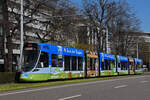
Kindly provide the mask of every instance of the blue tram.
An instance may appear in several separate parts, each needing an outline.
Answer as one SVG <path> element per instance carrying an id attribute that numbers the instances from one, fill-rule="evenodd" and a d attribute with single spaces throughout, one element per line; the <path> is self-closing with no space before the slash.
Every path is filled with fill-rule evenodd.
<path id="1" fill-rule="evenodd" d="M 22 71 L 20 79 L 22 80 L 29 81 L 40 81 L 52 79 L 57 79 L 70 78 L 74 78 L 83 77 L 84 75 L 84 51 L 79 49 L 72 48 L 61 46 L 52 45 L 44 43 L 39 43 L 37 44 L 28 44 L 24 46 L 24 63 L 22 67 L 23 71 Z"/>
<path id="2" fill-rule="evenodd" d="M 130 61 L 128 57 L 121 56 L 117 56 L 110 54 L 103 53 L 91 52 L 84 51 L 80 49 L 66 47 L 62 46 L 58 46 L 45 43 L 28 43 L 24 45 L 24 49 L 23 54 L 24 55 L 23 60 L 22 69 L 20 77 L 20 80 L 27 81 L 44 81 L 54 79 L 78 78 L 85 77 L 107 76 L 118 75 L 124 75 L 132 73 L 130 72 L 131 68 L 129 68 L 131 60 Z M 132 71 L 136 74 L 141 74 L 143 70 L 142 69 L 142 60 L 140 59 L 134 58 L 132 62 L 134 62 L 135 66 Z"/>

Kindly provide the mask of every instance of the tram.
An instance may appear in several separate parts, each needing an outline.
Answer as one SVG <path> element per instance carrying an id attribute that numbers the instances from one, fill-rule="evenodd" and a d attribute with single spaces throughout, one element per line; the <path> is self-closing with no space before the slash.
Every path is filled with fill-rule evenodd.
<path id="1" fill-rule="evenodd" d="M 143 72 L 142 65 L 143 61 L 140 59 L 134 58 L 130 58 L 122 56 L 110 54 L 108 54 L 100 52 L 96 52 L 86 51 L 79 49 L 62 46 L 53 45 L 45 43 L 26 43 L 24 46 L 23 57 L 22 62 L 23 62 L 22 66 L 22 70 L 19 79 L 22 81 L 45 81 L 55 79 L 65 79 L 76 78 L 91 77 L 108 76 L 119 75 L 136 74 L 140 74 Z"/>

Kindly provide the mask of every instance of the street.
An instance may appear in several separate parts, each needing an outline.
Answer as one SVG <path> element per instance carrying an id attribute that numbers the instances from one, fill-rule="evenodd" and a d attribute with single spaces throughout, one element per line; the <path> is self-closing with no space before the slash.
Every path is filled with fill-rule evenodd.
<path id="1" fill-rule="evenodd" d="M 43 87 L 28 89 L 19 90 L 7 92 L 0 93 L 0 100 L 150 100 L 150 75 L 139 75 L 137 76 L 131 77 L 118 79 L 114 79 L 97 81 L 90 82 L 84 83 L 80 83 L 65 85 L 54 86 L 48 87 Z"/>

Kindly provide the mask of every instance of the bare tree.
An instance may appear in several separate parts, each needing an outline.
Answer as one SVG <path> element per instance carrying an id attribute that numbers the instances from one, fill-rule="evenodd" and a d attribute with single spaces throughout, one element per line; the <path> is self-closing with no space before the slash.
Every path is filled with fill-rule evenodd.
<path id="1" fill-rule="evenodd" d="M 51 41 L 61 43 L 63 43 L 69 39 L 74 39 L 74 36 L 72 35 L 77 28 L 75 27 L 76 25 L 75 24 L 77 20 L 76 14 L 77 9 L 73 6 L 69 6 L 69 2 L 65 0 L 47 1 L 49 0 L 24 0 L 24 30 L 25 36 L 24 34 L 24 39 L 26 42 L 32 40 L 33 42 L 33 39 L 42 42 L 47 42 Z M 8 58 L 5 59 L 5 64 L 9 63 L 6 66 L 7 69 L 9 65 L 9 71 L 11 71 L 12 67 L 12 57 L 14 44 L 13 43 L 14 40 L 19 40 L 20 38 L 20 1 L 18 0 L 4 0 L 6 5 L 5 8 L 5 18 L 6 26 L 9 26 L 4 28 L 8 30 L 4 30 L 7 31 L 8 31 L 6 35 L 8 52 Z"/>
<path id="2" fill-rule="evenodd" d="M 3 49 L 4 47 L 3 51 L 4 65 L 4 71 L 6 71 L 6 72 L 10 70 L 11 71 L 10 67 L 9 69 L 8 66 L 10 64 L 11 64 L 10 60 L 12 60 L 11 53 L 13 52 L 10 50 L 11 48 L 10 42 L 12 41 L 7 40 L 9 41 L 7 41 L 10 47 L 8 50 L 9 54 L 8 52 L 8 56 L 7 57 L 6 50 L 6 38 L 7 36 L 9 40 L 10 36 L 9 29 L 8 22 L 9 24 L 8 15 L 8 9 L 6 8 L 8 8 L 7 4 L 7 0 L 4 0 L 2 1 L 3 5 L 3 9 L 2 7 L 4 19 L 4 26 L 3 24 L 4 29 L 3 42 L 4 44 Z M 8 58 L 10 59 L 7 59 Z"/>
<path id="3" fill-rule="evenodd" d="M 112 53 L 117 54 L 123 55 L 125 56 L 129 55 L 130 49 L 135 43 L 137 41 L 138 37 L 135 37 L 135 33 L 141 30 L 139 30 L 140 21 L 138 20 L 133 12 L 131 12 L 131 9 L 126 1 L 122 0 L 118 1 L 112 0 L 97 0 L 93 1 L 89 0 L 84 0 L 84 6 L 83 13 L 88 17 L 89 21 L 88 23 L 90 28 L 94 29 L 94 32 L 91 32 L 91 36 L 96 33 L 96 38 L 93 39 L 97 41 L 96 47 L 98 47 L 97 50 L 105 52 L 106 44 L 106 32 L 104 32 L 104 30 L 108 30 L 109 32 L 109 40 L 111 44 Z"/>
<path id="4" fill-rule="evenodd" d="M 90 28 L 93 29 L 94 29 L 94 33 L 96 37 L 97 45 L 96 44 L 97 50 L 102 51 L 104 51 L 106 34 L 104 34 L 104 29 L 105 31 L 107 27 L 108 30 L 109 26 L 108 28 L 108 23 L 112 18 L 113 17 L 117 16 L 118 15 L 114 15 L 116 14 L 112 12 L 116 10 L 110 10 L 114 7 L 115 3 L 114 1 L 108 0 L 98 0 L 92 1 L 88 0 L 84 0 L 84 6 L 83 13 L 86 14 L 84 15 L 88 17 L 89 21 L 88 23 Z M 91 36 L 93 36 L 92 33 L 93 33 L 92 31 Z"/>
<path id="5" fill-rule="evenodd" d="M 111 33 L 111 45 L 112 53 L 124 56 L 131 55 L 130 51 L 132 47 L 135 47 L 136 46 L 136 42 L 137 42 L 141 34 L 136 34 L 140 31 L 139 24 L 140 24 L 138 19 L 136 17 L 134 13 L 132 13 L 130 8 L 127 2 L 123 1 L 118 1 L 120 2 L 116 2 L 116 8 L 117 8 L 116 12 L 113 12 L 119 15 L 115 17 L 110 20 L 108 26 L 109 24 L 109 29 L 111 30 L 109 30 Z"/>
<path id="6" fill-rule="evenodd" d="M 7 44 L 8 54 L 7 58 L 5 57 L 4 56 L 5 60 L 5 68 L 6 70 L 4 71 L 12 71 L 12 56 L 14 47 L 13 40 L 19 40 L 20 38 L 20 1 L 18 0 L 3 0 L 5 1 L 5 5 L 6 5 L 4 10 L 5 14 L 5 19 L 6 17 L 5 21 L 7 26 L 6 31 L 7 31 L 6 34 Z M 31 33 L 32 33 L 31 30 L 32 32 L 31 26 L 32 28 L 31 24 L 35 22 L 37 19 L 35 17 L 37 13 L 38 11 L 39 13 L 39 8 L 42 8 L 45 3 L 46 0 L 24 0 L 24 32 L 26 37 L 26 34 L 30 32 Z"/>
<path id="7" fill-rule="evenodd" d="M 44 24 L 41 27 L 45 28 L 45 31 L 42 33 L 38 32 L 36 33 L 39 38 L 41 42 L 55 42 L 55 44 L 64 45 L 71 44 L 73 43 L 67 43 L 70 39 L 70 42 L 73 42 L 75 39 L 74 35 L 75 36 L 78 29 L 77 30 L 78 25 L 77 25 L 79 21 L 77 20 L 80 19 L 80 15 L 77 14 L 77 10 L 78 10 L 75 6 L 70 4 L 69 0 L 60 0 L 58 3 L 58 4 L 54 11 L 52 11 L 52 15 L 45 21 L 41 22 Z"/>

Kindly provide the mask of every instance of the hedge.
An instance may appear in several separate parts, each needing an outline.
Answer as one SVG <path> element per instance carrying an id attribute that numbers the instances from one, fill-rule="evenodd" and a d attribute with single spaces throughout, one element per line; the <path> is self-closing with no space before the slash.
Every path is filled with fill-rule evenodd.
<path id="1" fill-rule="evenodd" d="M 15 72 L 0 72 L 0 84 L 5 83 L 14 83 L 15 82 L 16 74 Z"/>

